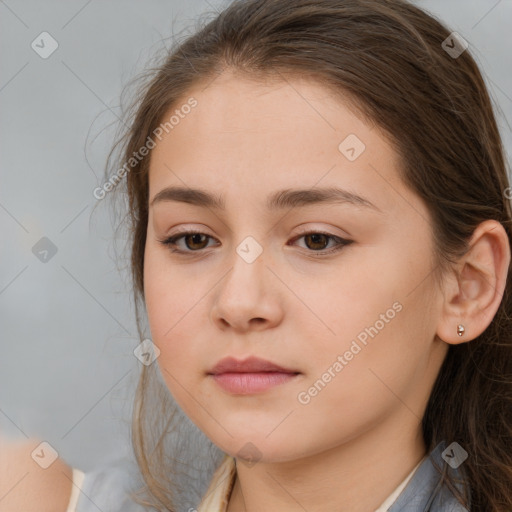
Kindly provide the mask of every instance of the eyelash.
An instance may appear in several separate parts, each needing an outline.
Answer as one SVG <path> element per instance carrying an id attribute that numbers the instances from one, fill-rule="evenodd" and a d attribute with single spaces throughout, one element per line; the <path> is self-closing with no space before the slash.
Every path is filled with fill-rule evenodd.
<path id="1" fill-rule="evenodd" d="M 312 256 L 317 257 L 330 255 L 340 251 L 343 247 L 351 244 L 353 240 L 346 239 L 320 231 L 306 231 L 297 236 L 293 241 L 297 240 L 311 234 L 321 234 L 336 242 L 336 246 L 327 251 L 316 251 L 310 250 Z M 208 238 L 213 239 L 213 237 L 197 230 L 188 230 L 159 241 L 161 243 L 168 248 L 173 253 L 177 253 L 186 256 L 190 256 L 195 253 L 201 253 L 205 249 L 194 250 L 196 251 L 176 249 L 176 242 L 180 239 L 190 235 L 198 234 L 207 236 Z"/>

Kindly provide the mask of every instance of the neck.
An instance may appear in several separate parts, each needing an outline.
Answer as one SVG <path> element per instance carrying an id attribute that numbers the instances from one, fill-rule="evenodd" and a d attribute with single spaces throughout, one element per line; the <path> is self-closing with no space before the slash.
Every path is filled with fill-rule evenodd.
<path id="1" fill-rule="evenodd" d="M 259 462 L 250 468 L 237 460 L 237 475 L 226 512 L 258 512 L 264 510 L 279 510 L 283 512 L 303 512 L 309 510 L 332 512 L 333 508 L 339 512 L 366 512 L 376 510 L 406 477 L 425 455 L 426 450 L 419 424 L 413 433 L 407 435 L 395 420 L 388 423 L 384 422 L 376 428 L 368 431 L 332 449 L 293 461 L 274 463 Z"/>

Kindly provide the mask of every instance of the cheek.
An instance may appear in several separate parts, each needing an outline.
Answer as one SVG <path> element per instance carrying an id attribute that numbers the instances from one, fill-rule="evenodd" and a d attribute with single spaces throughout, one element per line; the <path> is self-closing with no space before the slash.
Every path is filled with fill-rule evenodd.
<path id="1" fill-rule="evenodd" d="M 200 287 L 185 283 L 180 275 L 179 268 L 171 266 L 165 256 L 164 252 L 146 248 L 145 257 L 144 282 L 145 301 L 152 341 L 160 351 L 159 364 L 173 372 L 185 361 L 190 361 L 190 354 L 194 349 L 193 341 L 197 335 L 198 324 L 197 319 L 201 297 L 206 291 L 201 292 Z"/>
<path id="2" fill-rule="evenodd" d="M 197 412 L 197 404 L 190 395 L 196 387 L 199 374 L 203 369 L 201 365 L 201 348 L 196 341 L 200 338 L 200 328 L 201 322 L 197 322 L 197 303 L 200 298 L 184 290 L 180 291 L 170 279 L 160 279 L 154 269 L 148 272 L 146 303 L 148 318 L 152 341 L 158 348 L 160 352 L 157 362 L 163 379 L 169 391 L 190 419 L 194 422 Z"/>
<path id="3" fill-rule="evenodd" d="M 360 259 L 357 264 L 361 271 L 357 273 L 355 264 L 348 271 L 348 266 L 323 287 L 324 295 L 310 292 L 311 303 L 329 330 L 317 322 L 318 329 L 313 329 L 315 319 L 308 321 L 309 327 L 305 329 L 303 339 L 311 339 L 311 343 L 304 344 L 302 352 L 304 361 L 310 370 L 305 388 L 319 380 L 320 388 L 325 380 L 329 382 L 322 393 L 323 397 L 315 400 L 320 408 L 324 400 L 327 408 L 329 400 L 345 404 L 350 398 L 378 404 L 386 396 L 393 398 L 393 393 L 407 393 L 407 387 L 414 379 L 414 372 L 423 370 L 428 363 L 430 331 L 435 312 L 424 309 L 432 295 L 431 283 L 427 278 L 419 287 L 417 282 L 429 274 L 428 261 L 407 262 L 407 253 L 378 257 L 379 265 Z M 337 376 L 330 377 L 329 370 Z"/>
<path id="4" fill-rule="evenodd" d="M 368 314 L 361 315 L 356 308 L 352 311 L 347 302 L 347 316 L 343 316 L 347 327 L 345 332 L 340 322 L 337 341 L 329 343 L 324 340 L 320 350 L 305 347 L 304 360 L 310 362 L 310 374 L 293 398 L 295 424 L 301 430 L 303 438 L 314 439 L 320 448 L 325 443 L 337 444 L 342 437 L 346 441 L 352 436 L 357 435 L 384 419 L 392 410 L 401 411 L 413 419 L 415 414 L 420 415 L 417 397 L 428 361 L 427 341 L 419 333 L 415 339 L 410 339 L 409 325 L 414 322 L 415 313 L 411 313 L 410 302 L 400 302 L 401 307 L 392 308 L 387 296 L 383 293 L 380 303 L 376 302 Z M 388 324 L 380 318 L 379 313 L 385 314 Z M 319 430 L 323 433 L 321 439 L 317 439 Z"/>

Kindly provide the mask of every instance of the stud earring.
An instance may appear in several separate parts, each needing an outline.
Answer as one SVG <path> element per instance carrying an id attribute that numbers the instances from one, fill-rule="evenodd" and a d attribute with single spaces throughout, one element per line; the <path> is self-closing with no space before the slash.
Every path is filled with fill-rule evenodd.
<path id="1" fill-rule="evenodd" d="M 461 324 L 459 324 L 457 328 L 457 333 L 460 337 L 461 336 L 464 334 L 465 330 L 464 326 Z"/>

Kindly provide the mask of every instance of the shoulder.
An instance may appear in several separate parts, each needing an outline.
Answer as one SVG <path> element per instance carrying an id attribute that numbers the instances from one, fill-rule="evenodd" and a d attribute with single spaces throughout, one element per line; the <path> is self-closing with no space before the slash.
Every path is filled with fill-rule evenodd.
<path id="1" fill-rule="evenodd" d="M 468 509 L 463 506 L 452 492 L 446 485 L 442 477 L 443 473 L 448 474 L 454 479 L 459 482 L 456 486 L 459 492 L 464 492 L 465 483 L 461 469 L 450 465 L 443 459 L 442 455 L 446 448 L 446 444 L 443 440 L 437 445 L 418 467 L 407 485 L 389 510 L 391 512 L 468 512 Z M 468 494 L 471 489 L 467 486 Z"/>
<path id="2" fill-rule="evenodd" d="M 42 459 L 49 454 L 45 454 L 44 445 L 36 452 L 42 441 L 37 439 L 20 440 L 13 441 L 0 437 L 0 512 L 18 512 L 22 510 L 26 512 L 65 512 L 71 495 L 72 481 L 72 469 L 60 458 L 55 459 L 48 467 L 44 468 L 45 464 L 39 464 L 36 460 L 36 455 Z"/>

